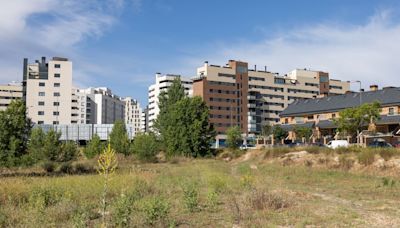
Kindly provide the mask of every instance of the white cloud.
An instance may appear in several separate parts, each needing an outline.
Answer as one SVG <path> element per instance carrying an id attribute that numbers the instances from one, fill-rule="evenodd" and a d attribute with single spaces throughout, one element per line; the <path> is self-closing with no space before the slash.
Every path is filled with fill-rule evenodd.
<path id="1" fill-rule="evenodd" d="M 258 42 L 242 42 L 216 45 L 206 56 L 211 53 L 216 55 L 206 59 L 219 64 L 225 63 L 229 59 L 238 59 L 262 66 L 267 65 L 270 71 L 284 73 L 296 68 L 308 68 L 330 72 L 331 78 L 346 80 L 362 80 L 364 88 L 371 84 L 378 84 L 382 86 L 387 86 L 391 85 L 400 86 L 399 76 L 400 68 L 398 53 L 400 53 L 400 24 L 394 20 L 389 11 L 382 11 L 373 16 L 364 25 L 348 25 L 329 23 L 311 25 L 293 29 L 270 38 L 266 38 Z M 202 63 L 197 58 L 188 60 L 189 65 L 196 61 L 198 66 Z"/>
<path id="2" fill-rule="evenodd" d="M 21 80 L 22 76 L 22 60 L 24 57 L 35 58 L 40 58 L 40 56 L 63 56 L 71 58 L 75 61 L 84 61 L 78 46 L 88 38 L 94 38 L 102 36 L 115 22 L 120 13 L 126 5 L 130 4 L 136 7 L 140 7 L 140 0 L 33 0 L 14 0 L 5 2 L 0 9 L 0 60 L 0 68 L 2 73 L 0 73 L 0 83 L 4 83 L 12 80 Z M 86 70 L 83 66 L 87 65 L 81 63 L 82 68 L 76 73 L 84 75 Z M 74 78 L 79 80 L 79 76 Z"/>

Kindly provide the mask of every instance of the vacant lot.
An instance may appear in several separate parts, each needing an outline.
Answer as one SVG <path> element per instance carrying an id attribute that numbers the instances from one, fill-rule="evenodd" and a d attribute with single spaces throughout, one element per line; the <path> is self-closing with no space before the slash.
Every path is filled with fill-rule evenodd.
<path id="1" fill-rule="evenodd" d="M 313 227 L 336 227 L 341 226 L 355 227 L 400 227 L 400 179 L 393 174 L 389 177 L 345 171 L 341 168 L 320 168 L 306 162 L 302 165 L 270 161 L 264 151 L 260 151 L 258 156 L 245 155 L 238 159 L 227 161 L 210 159 L 198 160 L 189 160 L 183 159 L 168 163 L 142 164 L 127 160 L 120 160 L 120 166 L 111 179 L 107 196 L 108 204 L 106 218 L 107 225 L 111 227 L 143 227 L 147 226 L 164 227 L 266 227 L 270 226 Z M 12 171 L 23 175 L 3 175 L 0 180 L 0 227 L 98 227 L 101 223 L 101 200 L 103 185 L 102 177 L 96 174 L 74 175 L 26 176 L 33 169 Z"/>

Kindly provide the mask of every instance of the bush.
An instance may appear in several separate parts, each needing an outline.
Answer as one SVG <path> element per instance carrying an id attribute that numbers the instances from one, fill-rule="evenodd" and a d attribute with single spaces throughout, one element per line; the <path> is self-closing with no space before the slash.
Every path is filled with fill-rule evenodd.
<path id="1" fill-rule="evenodd" d="M 347 156 L 349 155 L 340 155 L 339 158 L 339 164 L 342 169 L 347 170 L 351 169 L 352 165 L 353 167 L 354 162 L 355 161 Z"/>
<path id="2" fill-rule="evenodd" d="M 194 212 L 198 209 L 199 203 L 199 198 L 198 185 L 195 183 L 187 183 L 183 185 L 183 195 L 184 203 L 186 207 L 190 212 Z"/>
<path id="3" fill-rule="evenodd" d="M 33 189 L 30 195 L 29 200 L 30 207 L 40 210 L 52 205 L 54 205 L 59 202 L 60 202 L 62 198 L 62 194 L 58 191 L 52 188 L 35 188 L 37 189 Z"/>
<path id="4" fill-rule="evenodd" d="M 266 149 L 265 155 L 264 158 L 272 158 L 279 157 L 285 154 L 296 150 L 294 148 L 284 147 L 277 147 L 275 148 L 270 148 Z"/>
<path id="5" fill-rule="evenodd" d="M 45 161 L 42 165 L 42 167 L 47 173 L 51 173 L 54 172 L 56 168 L 56 164 L 54 162 L 48 161 L 46 163 Z"/>
<path id="6" fill-rule="evenodd" d="M 68 141 L 62 145 L 62 151 L 58 159 L 58 161 L 62 162 L 66 162 L 70 161 L 75 160 L 78 154 L 78 148 L 77 144 L 71 141 Z"/>
<path id="7" fill-rule="evenodd" d="M 287 198 L 286 200 L 283 196 L 276 193 L 269 193 L 265 191 L 254 189 L 248 198 L 248 202 L 249 202 L 251 208 L 257 210 L 263 210 L 267 209 L 276 210 L 287 208 L 291 205 L 291 203 Z"/>
<path id="8" fill-rule="evenodd" d="M 164 198 L 158 196 L 145 200 L 142 209 L 144 213 L 144 217 L 147 224 L 153 226 L 160 222 L 163 224 L 166 224 L 168 217 L 170 205 L 169 204 Z"/>
<path id="9" fill-rule="evenodd" d="M 398 153 L 396 149 L 390 148 L 382 148 L 381 150 L 380 148 L 378 152 L 381 157 L 386 161 L 390 159 L 392 157 Z"/>
<path id="10" fill-rule="evenodd" d="M 129 227 L 131 215 L 133 211 L 133 206 L 132 208 L 133 201 L 133 197 L 129 197 L 124 194 L 121 194 L 119 198 L 116 201 L 116 203 L 114 207 L 113 216 L 113 222 L 115 225 L 115 227 Z"/>
<path id="11" fill-rule="evenodd" d="M 152 133 L 148 133 L 150 134 L 140 134 L 136 135 L 132 144 L 132 148 L 133 152 L 138 159 L 142 161 L 151 162 L 156 161 L 156 155 L 157 155 L 159 151 L 159 147 L 158 142 L 156 136 Z"/>
<path id="12" fill-rule="evenodd" d="M 215 190 L 210 190 L 207 195 L 207 203 L 208 207 L 212 210 L 215 210 L 216 206 L 217 208 L 219 195 Z"/>
<path id="13" fill-rule="evenodd" d="M 96 171 L 94 167 L 92 165 L 83 163 L 77 163 L 74 165 L 74 169 L 75 173 L 80 174 L 92 173 Z"/>
<path id="14" fill-rule="evenodd" d="M 365 166 L 370 165 L 375 161 L 375 154 L 373 150 L 369 149 L 365 149 L 358 153 L 358 159 L 359 163 L 365 165 Z"/>
<path id="15" fill-rule="evenodd" d="M 74 171 L 73 168 L 72 164 L 69 162 L 64 162 L 66 163 L 62 163 L 59 169 L 59 172 L 66 174 L 73 174 Z"/>
<path id="16" fill-rule="evenodd" d="M 96 133 L 88 143 L 84 149 L 83 152 L 86 158 L 90 159 L 98 155 L 103 151 L 105 147 L 100 138 Z"/>

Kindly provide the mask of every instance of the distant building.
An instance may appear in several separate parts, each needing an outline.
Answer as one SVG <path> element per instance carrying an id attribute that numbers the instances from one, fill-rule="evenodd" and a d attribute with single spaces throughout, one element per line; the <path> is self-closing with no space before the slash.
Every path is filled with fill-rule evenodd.
<path id="1" fill-rule="evenodd" d="M 22 87 L 21 83 L 10 83 L 8 84 L 0 85 L 0 110 L 5 110 L 11 102 L 11 101 L 22 98 Z"/>
<path id="2" fill-rule="evenodd" d="M 29 63 L 27 58 L 24 59 L 23 66 L 23 99 L 26 103 L 28 115 L 34 123 L 41 124 L 66 124 L 77 123 L 72 117 L 72 62 L 66 58 L 54 57 L 48 62 L 46 62 L 46 58 L 42 57 L 41 61 L 37 60 L 33 63 Z"/>
<path id="3" fill-rule="evenodd" d="M 149 110 L 147 105 L 145 109 L 144 108 L 141 114 L 141 131 L 144 132 L 149 132 L 149 127 L 148 125 L 149 121 L 148 116 L 148 112 Z"/>
<path id="4" fill-rule="evenodd" d="M 368 103 L 379 102 L 381 106 L 381 118 L 376 121 L 376 131 L 381 133 L 378 137 L 398 135 L 400 128 L 400 87 L 385 87 L 379 91 L 377 86 L 373 85 L 369 91 L 358 93 L 351 92 L 341 95 L 304 100 L 298 100 L 289 105 L 280 115 L 280 121 L 281 127 L 288 131 L 292 140 L 294 136 L 293 131 L 294 127 L 307 127 L 313 129 L 313 139 L 318 140 L 325 138 L 330 139 L 335 137 L 337 133 L 337 127 L 333 120 L 339 117 L 339 112 L 347 108 L 357 107 L 361 104 Z M 366 130 L 369 126 L 364 126 Z"/>
<path id="5" fill-rule="evenodd" d="M 203 66 L 197 69 L 197 77 L 193 78 L 193 96 L 201 96 L 208 106 L 210 110 L 209 120 L 216 130 L 218 134 L 224 134 L 227 129 L 232 126 L 239 126 L 243 134 L 256 134 L 260 133 L 263 125 L 268 124 L 270 125 L 279 122 L 279 114 L 291 103 L 297 99 L 307 99 L 336 94 L 343 94 L 348 91 L 350 86 L 348 82 L 330 79 L 328 73 L 319 71 L 303 70 L 297 69 L 284 76 L 267 71 L 266 67 L 260 70 L 254 65 L 254 69 L 249 69 L 247 62 L 231 60 L 225 66 L 209 65 L 207 61 Z"/>
<path id="6" fill-rule="evenodd" d="M 179 78 L 180 78 L 181 81 L 187 95 L 190 96 L 192 95 L 192 82 L 190 79 L 182 77 L 179 75 L 168 74 L 166 75 L 162 75 L 158 72 L 156 75 L 156 80 L 155 84 L 154 84 L 149 87 L 148 94 L 148 120 L 149 118 L 148 127 L 151 129 L 159 113 L 158 98 L 161 92 L 163 91 L 167 91 L 170 86 L 171 86 L 174 79 Z"/>
<path id="7" fill-rule="evenodd" d="M 125 122 L 126 124 L 131 126 L 134 128 L 135 132 L 139 132 L 142 131 L 142 126 L 141 128 L 142 120 L 142 109 L 138 101 L 129 97 L 127 97 L 122 100 L 125 102 Z"/>

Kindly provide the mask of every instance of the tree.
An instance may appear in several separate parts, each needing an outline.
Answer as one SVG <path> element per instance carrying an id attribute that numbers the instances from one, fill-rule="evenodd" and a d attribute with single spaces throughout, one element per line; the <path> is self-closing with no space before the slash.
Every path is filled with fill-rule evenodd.
<path id="1" fill-rule="evenodd" d="M 133 141 L 132 146 L 132 150 L 135 155 L 139 160 L 147 162 L 152 162 L 156 160 L 156 155 L 158 154 L 159 150 L 159 144 L 156 137 L 154 133 L 149 133 L 147 134 L 141 133 L 137 135 L 136 135 Z"/>
<path id="2" fill-rule="evenodd" d="M 306 140 L 311 137 L 312 133 L 312 129 L 307 127 L 300 127 L 296 126 L 294 129 L 294 131 L 296 135 L 296 137 L 300 139 L 305 138 L 306 138 Z"/>
<path id="3" fill-rule="evenodd" d="M 339 112 L 339 118 L 333 120 L 338 127 L 338 131 L 345 135 L 352 136 L 364 129 L 367 124 L 374 124 L 376 120 L 380 119 L 380 105 L 377 101 L 373 103 L 366 103 L 358 107 L 345 109 Z"/>
<path id="4" fill-rule="evenodd" d="M 58 161 L 62 162 L 66 162 L 74 160 L 77 156 L 79 152 L 79 151 L 78 147 L 76 143 L 72 141 L 67 141 L 62 144 L 62 150 L 60 155 L 58 159 Z"/>
<path id="5" fill-rule="evenodd" d="M 210 154 L 211 150 L 210 146 L 215 136 L 215 132 L 208 122 L 209 111 L 208 108 L 201 97 L 190 98 L 186 97 L 174 104 L 169 117 L 171 125 L 170 123 L 164 131 L 163 138 L 166 144 L 167 154 L 168 156 L 177 155 L 182 155 L 194 157 L 204 156 Z"/>
<path id="6" fill-rule="evenodd" d="M 31 122 L 26 113 L 26 107 L 22 100 L 13 100 L 5 111 L 0 111 L 0 165 L 12 166 L 18 164 L 20 158 L 27 153 L 26 151 L 28 138 L 30 133 L 31 126 Z"/>
<path id="7" fill-rule="evenodd" d="M 91 158 L 95 157 L 95 156 L 100 154 L 105 148 L 105 146 L 101 141 L 100 137 L 96 134 L 95 134 L 85 147 L 84 152 L 85 156 L 90 159 Z"/>
<path id="8" fill-rule="evenodd" d="M 240 129 L 238 126 L 234 126 L 229 128 L 228 128 L 226 132 L 227 137 L 226 141 L 228 148 L 233 149 L 233 150 L 238 149 L 242 141 L 242 138 Z"/>
<path id="9" fill-rule="evenodd" d="M 129 145 L 130 144 L 128 135 L 125 124 L 122 120 L 117 120 L 115 122 L 111 132 L 109 136 L 109 138 L 111 146 L 117 153 L 121 153 L 127 156 L 128 155 L 130 154 Z"/>
<path id="10" fill-rule="evenodd" d="M 173 80 L 172 84 L 167 91 L 162 91 L 158 97 L 159 103 L 158 103 L 160 111 L 154 124 L 154 129 L 151 129 L 159 133 L 162 138 L 164 136 L 163 132 L 167 130 L 168 126 L 172 125 L 171 119 L 170 110 L 173 110 L 174 105 L 179 101 L 186 97 L 185 93 L 184 88 L 182 85 L 180 78 L 177 78 Z"/>
<path id="11" fill-rule="evenodd" d="M 40 127 L 36 127 L 31 130 L 30 138 L 28 144 L 28 152 L 29 156 L 33 159 L 34 162 L 37 162 L 41 160 L 45 160 L 46 158 L 43 150 L 45 141 L 46 135 Z"/>
<path id="12" fill-rule="evenodd" d="M 51 129 L 51 130 L 47 132 L 44 142 L 43 147 L 43 151 L 45 160 L 53 161 L 59 161 L 60 157 L 60 155 L 62 152 L 62 145 L 60 141 L 61 133 L 62 132 L 56 132 L 55 130 Z"/>
<path id="13" fill-rule="evenodd" d="M 272 128 L 271 125 L 267 124 L 263 125 L 262 128 L 261 135 L 263 136 L 264 144 L 265 146 L 266 142 L 267 137 L 269 137 L 270 136 L 272 132 Z"/>
<path id="14" fill-rule="evenodd" d="M 288 132 L 283 129 L 283 128 L 278 125 L 275 125 L 272 130 L 272 133 L 275 139 L 277 140 L 281 140 L 287 137 L 288 133 Z"/>

